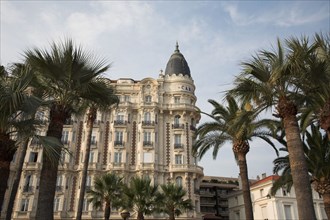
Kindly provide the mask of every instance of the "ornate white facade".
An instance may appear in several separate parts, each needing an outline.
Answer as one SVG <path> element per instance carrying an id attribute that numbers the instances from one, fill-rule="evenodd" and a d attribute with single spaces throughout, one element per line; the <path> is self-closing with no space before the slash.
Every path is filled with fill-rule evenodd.
<path id="1" fill-rule="evenodd" d="M 187 63 L 177 47 L 166 66 L 165 75 L 162 71 L 157 79 L 145 78 L 139 81 L 127 78 L 123 78 L 116 80 L 110 80 L 120 98 L 120 104 L 104 112 L 98 112 L 97 117 L 94 124 L 88 176 L 86 186 L 92 188 L 94 177 L 112 171 L 123 176 L 126 183 L 134 176 L 149 177 L 155 184 L 164 184 L 170 182 L 175 182 L 182 185 L 188 192 L 187 197 L 193 201 L 196 210 L 183 214 L 180 219 L 201 219 L 199 209 L 200 205 L 198 191 L 200 182 L 203 175 L 203 169 L 197 165 L 196 159 L 192 154 L 192 145 L 195 134 L 195 127 L 201 117 L 196 106 L 195 86 Z M 86 127 L 84 116 L 74 117 L 68 121 L 64 127 L 62 141 L 72 154 L 62 154 L 62 163 L 59 167 L 56 192 L 54 203 L 54 213 L 55 219 L 74 219 L 76 213 L 83 162 L 83 158 L 86 141 L 85 135 Z M 27 152 L 19 190 L 14 209 L 14 219 L 33 219 L 36 209 L 35 205 L 38 195 L 38 182 L 42 158 L 41 148 L 35 143 L 31 143 Z M 85 202 L 83 209 L 83 219 L 95 219 L 103 217 L 103 212 L 94 210 L 91 204 Z M 114 208 L 110 218 L 121 219 L 118 212 Z M 164 219 L 166 216 L 145 216 L 150 219 Z M 46 113 L 40 112 L 37 116 L 46 118 Z M 12 164 L 12 170 L 15 171 L 15 160 Z"/>

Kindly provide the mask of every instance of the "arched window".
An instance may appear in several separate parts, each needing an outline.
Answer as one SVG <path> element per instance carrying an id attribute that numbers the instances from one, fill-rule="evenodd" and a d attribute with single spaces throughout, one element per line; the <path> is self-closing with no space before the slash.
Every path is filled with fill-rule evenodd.
<path id="1" fill-rule="evenodd" d="M 177 186 L 181 186 L 182 188 L 182 177 L 180 176 L 179 175 L 176 179 L 176 184 Z"/>
<path id="2" fill-rule="evenodd" d="M 180 121 L 180 115 L 176 115 L 174 119 L 174 125 L 179 125 Z"/>

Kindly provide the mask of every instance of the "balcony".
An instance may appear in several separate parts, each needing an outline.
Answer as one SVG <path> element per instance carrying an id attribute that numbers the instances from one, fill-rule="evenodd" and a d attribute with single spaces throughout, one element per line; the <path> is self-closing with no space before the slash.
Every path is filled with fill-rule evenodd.
<path id="1" fill-rule="evenodd" d="M 125 144 L 123 141 L 114 141 L 114 146 L 117 148 L 123 148 Z"/>
<path id="2" fill-rule="evenodd" d="M 152 148 L 153 146 L 153 142 L 149 141 L 143 141 L 143 147 L 148 148 Z"/>
<path id="3" fill-rule="evenodd" d="M 29 186 L 27 185 L 23 187 L 23 193 L 33 193 L 34 186 L 33 188 L 33 186 Z"/>
<path id="4" fill-rule="evenodd" d="M 93 149 L 97 148 L 97 141 L 92 141 L 91 144 L 91 148 Z"/>
<path id="5" fill-rule="evenodd" d="M 56 193 L 63 193 L 64 186 L 63 188 L 63 186 L 56 186 Z"/>
<path id="6" fill-rule="evenodd" d="M 183 149 L 183 144 L 181 143 L 174 143 L 174 149 Z"/>
<path id="7" fill-rule="evenodd" d="M 41 163 L 37 162 L 25 162 L 25 168 L 28 170 L 39 170 L 41 167 Z"/>
<path id="8" fill-rule="evenodd" d="M 70 143 L 70 141 L 66 140 L 61 140 L 62 144 L 65 145 L 69 145 Z"/>
<path id="9" fill-rule="evenodd" d="M 195 165 L 187 164 L 172 164 L 170 167 L 169 171 L 172 172 L 186 172 L 197 173 L 203 175 L 203 168 L 199 166 Z"/>
<path id="10" fill-rule="evenodd" d="M 153 127 L 155 125 L 155 121 L 142 121 L 142 127 Z"/>
<path id="11" fill-rule="evenodd" d="M 126 126 L 128 122 L 124 120 L 115 120 L 114 122 L 114 126 L 117 127 L 125 127 Z"/>
<path id="12" fill-rule="evenodd" d="M 184 129 L 184 124 L 172 124 L 172 129 Z"/>

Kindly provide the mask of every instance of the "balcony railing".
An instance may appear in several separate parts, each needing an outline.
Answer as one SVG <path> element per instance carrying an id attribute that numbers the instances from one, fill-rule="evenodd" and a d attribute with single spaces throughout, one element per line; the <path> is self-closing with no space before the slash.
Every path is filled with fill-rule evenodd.
<path id="1" fill-rule="evenodd" d="M 127 125 L 128 122 L 124 120 L 115 120 L 114 123 L 114 125 Z"/>
<path id="2" fill-rule="evenodd" d="M 23 187 L 23 192 L 26 193 L 33 192 L 33 186 L 27 186 L 27 185 Z"/>
<path id="3" fill-rule="evenodd" d="M 153 142 L 149 141 L 143 141 L 143 146 L 149 146 L 149 147 L 153 146 Z"/>
<path id="4" fill-rule="evenodd" d="M 177 149 L 182 149 L 183 148 L 183 144 L 181 143 L 174 143 L 174 148 Z"/>
<path id="5" fill-rule="evenodd" d="M 184 124 L 172 124 L 172 128 L 175 129 L 184 129 Z"/>
<path id="6" fill-rule="evenodd" d="M 56 186 L 56 192 L 62 192 L 63 190 L 63 186 Z"/>
<path id="7" fill-rule="evenodd" d="M 124 146 L 124 142 L 122 141 L 114 141 L 114 146 Z"/>
<path id="8" fill-rule="evenodd" d="M 197 130 L 195 126 L 191 125 L 190 126 L 190 130 L 195 131 Z"/>
<path id="9" fill-rule="evenodd" d="M 142 126 L 154 126 L 155 125 L 155 121 L 142 121 Z"/>

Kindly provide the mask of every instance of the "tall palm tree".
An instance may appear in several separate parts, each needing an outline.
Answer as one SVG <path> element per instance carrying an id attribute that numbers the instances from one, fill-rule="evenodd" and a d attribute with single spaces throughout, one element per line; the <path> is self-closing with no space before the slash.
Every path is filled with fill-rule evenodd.
<path id="1" fill-rule="evenodd" d="M 96 91 L 90 90 L 88 95 L 94 95 L 97 99 L 91 103 L 87 103 L 89 106 L 87 114 L 87 119 L 86 144 L 86 148 L 84 157 L 84 161 L 80 186 L 80 191 L 78 203 L 77 214 L 76 220 L 80 220 L 82 216 L 83 203 L 86 185 L 86 181 L 87 177 L 90 152 L 91 145 L 91 141 L 93 126 L 95 120 L 97 116 L 97 111 L 98 107 L 105 111 L 109 107 L 113 104 L 119 102 L 118 97 L 114 93 L 113 89 L 107 81 L 103 79 L 100 79 L 96 82 L 99 84 L 95 87 Z"/>
<path id="2" fill-rule="evenodd" d="M 316 219 L 312 198 L 312 194 L 306 161 L 304 156 L 303 145 L 300 135 L 300 131 L 297 118 L 298 110 L 304 103 L 304 97 L 295 85 L 297 78 L 301 77 L 301 69 L 294 64 L 295 60 L 289 58 L 293 51 L 283 49 L 282 43 L 278 39 L 276 50 L 272 51 L 262 50 L 255 56 L 250 61 L 242 63 L 243 70 L 239 76 L 234 80 L 234 88 L 228 92 L 230 94 L 244 101 L 253 101 L 257 104 L 260 111 L 269 108 L 275 107 L 276 111 L 275 116 L 281 119 L 285 131 L 290 161 L 293 183 L 296 191 L 299 219 L 313 220 Z M 290 47 L 290 42 L 286 44 Z"/>
<path id="3" fill-rule="evenodd" d="M 98 177 L 94 180 L 94 188 L 90 190 L 87 193 L 88 198 L 89 196 L 88 202 L 91 202 L 95 208 L 102 208 L 105 204 L 104 213 L 104 218 L 105 220 L 109 220 L 110 218 L 111 211 L 111 207 L 117 207 L 120 202 L 120 197 L 122 193 L 123 184 L 122 182 L 122 178 L 113 173 L 109 173 Z"/>
<path id="4" fill-rule="evenodd" d="M 165 213 L 169 215 L 169 220 L 175 220 L 175 216 L 179 216 L 180 215 L 184 212 L 189 210 L 193 210 L 193 207 L 191 199 L 184 199 L 187 193 L 182 187 L 172 183 L 164 185 L 161 185 L 161 188 L 162 192 L 158 193 L 157 196 L 157 201 L 156 203 L 159 208 L 160 211 Z"/>
<path id="5" fill-rule="evenodd" d="M 50 51 L 35 48 L 25 52 L 26 62 L 33 70 L 36 76 L 38 88 L 42 89 L 50 102 L 49 115 L 49 124 L 46 136 L 55 138 L 61 140 L 64 122 L 70 118 L 72 113 L 75 112 L 75 108 L 80 106 L 82 102 L 88 100 L 93 101 L 98 97 L 88 96 L 88 91 L 93 91 L 97 85 L 94 81 L 103 74 L 109 67 L 104 60 L 100 60 L 83 51 L 81 47 L 76 47 L 71 39 L 64 42 L 52 43 Z M 39 194 L 37 202 L 36 219 L 53 219 L 53 202 L 55 194 L 58 165 L 62 148 L 58 147 L 53 149 L 53 153 L 58 157 L 51 159 L 52 157 L 43 156 L 42 166 L 39 185 Z M 43 150 L 43 154 L 48 153 Z"/>
<path id="6" fill-rule="evenodd" d="M 124 188 L 126 208 L 133 209 L 137 214 L 137 220 L 144 220 L 144 215 L 148 215 L 154 212 L 156 207 L 155 206 L 155 202 L 157 190 L 157 186 L 151 184 L 151 180 L 147 178 L 148 179 L 144 179 L 137 177 L 135 177 L 131 179 L 129 186 Z"/>
<path id="7" fill-rule="evenodd" d="M 196 133 L 197 135 L 197 139 L 193 147 L 194 152 L 198 154 L 200 158 L 211 148 L 213 148 L 213 157 L 215 159 L 220 148 L 227 142 L 231 142 L 234 146 L 232 148 L 239 167 L 240 174 L 242 181 L 242 188 L 245 207 L 245 211 L 246 219 L 253 219 L 253 212 L 251 199 L 247 165 L 246 159 L 246 155 L 249 151 L 250 147 L 249 141 L 253 138 L 260 138 L 268 143 L 277 151 L 275 147 L 269 138 L 271 133 L 265 129 L 271 128 L 273 125 L 270 120 L 257 120 L 258 113 L 248 104 L 243 103 L 239 106 L 235 99 L 230 96 L 226 96 L 228 106 L 224 106 L 213 100 L 208 100 L 213 106 L 214 109 L 211 114 L 203 113 L 208 115 L 213 121 L 204 123 L 199 126 Z"/>
<path id="8" fill-rule="evenodd" d="M 316 192 L 322 195 L 325 207 L 325 211 L 329 219 L 330 217 L 330 142 L 327 137 L 327 136 L 321 133 L 319 126 L 315 126 L 312 124 L 310 128 L 310 132 L 306 130 L 306 140 L 304 143 L 304 151 L 308 166 L 308 170 L 311 176 L 312 184 Z M 290 166 L 289 159 L 288 155 L 274 159 L 274 173 L 281 172 L 280 178 L 275 182 L 271 190 L 271 194 L 275 195 L 278 189 L 285 185 L 289 191 L 292 186 L 292 178 Z M 286 143 L 282 138 L 282 143 L 285 147 L 280 150 L 287 152 Z"/>

